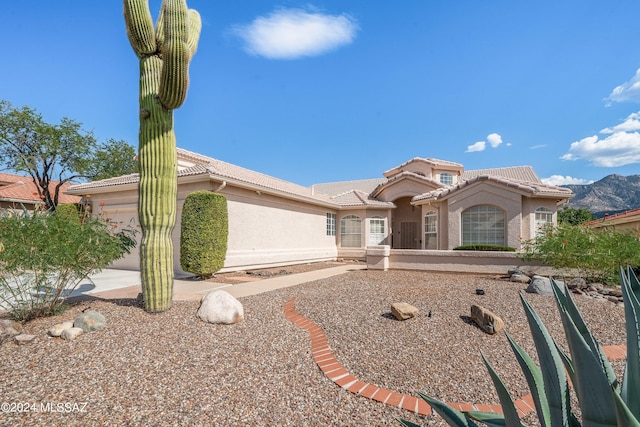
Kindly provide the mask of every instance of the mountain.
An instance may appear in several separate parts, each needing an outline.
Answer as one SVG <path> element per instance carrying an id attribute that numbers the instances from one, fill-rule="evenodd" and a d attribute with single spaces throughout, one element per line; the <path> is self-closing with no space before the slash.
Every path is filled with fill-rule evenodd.
<path id="1" fill-rule="evenodd" d="M 612 174 L 596 182 L 586 185 L 564 185 L 563 187 L 571 189 L 574 193 L 575 197 L 569 201 L 569 206 L 576 209 L 585 208 L 592 212 L 596 217 L 602 217 L 606 214 L 613 214 L 633 209 L 640 208 L 640 175 L 623 176 L 616 174 Z"/>

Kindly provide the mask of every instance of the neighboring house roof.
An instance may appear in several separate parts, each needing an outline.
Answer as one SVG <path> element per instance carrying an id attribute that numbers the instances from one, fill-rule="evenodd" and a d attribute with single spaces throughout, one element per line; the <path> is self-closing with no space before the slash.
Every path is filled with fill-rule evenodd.
<path id="1" fill-rule="evenodd" d="M 605 217 L 590 221 L 584 223 L 583 225 L 596 228 L 611 225 L 626 223 L 636 222 L 640 222 L 640 208 L 618 213 L 613 215 L 606 215 Z"/>
<path id="2" fill-rule="evenodd" d="M 478 182 L 491 182 L 518 190 L 539 197 L 547 197 L 563 199 L 568 199 L 573 197 L 573 192 L 566 188 L 544 184 L 540 182 L 529 182 L 516 180 L 494 175 L 479 175 L 451 186 L 449 186 L 428 192 L 413 198 L 413 202 L 429 200 L 441 200 L 462 189 Z"/>
<path id="3" fill-rule="evenodd" d="M 43 204 L 36 187 L 31 177 L 4 173 L 0 173 L 0 202 L 30 204 Z M 61 186 L 58 201 L 60 204 L 67 203 L 78 203 L 81 197 L 64 194 L 64 192 L 70 187 L 70 183 L 65 183 Z M 54 181 L 50 183 L 50 191 L 54 191 L 58 181 Z"/>

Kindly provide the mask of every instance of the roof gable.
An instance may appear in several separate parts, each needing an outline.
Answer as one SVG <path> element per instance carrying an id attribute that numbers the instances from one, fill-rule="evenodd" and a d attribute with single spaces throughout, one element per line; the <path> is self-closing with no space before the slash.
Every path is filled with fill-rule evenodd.
<path id="1" fill-rule="evenodd" d="M 416 157 L 410 160 L 384 172 L 383 174 L 386 178 L 390 178 L 401 173 L 406 171 L 424 175 L 431 178 L 433 170 L 444 171 L 448 171 L 461 173 L 463 170 L 463 166 L 458 163 L 431 158 L 424 158 Z"/>

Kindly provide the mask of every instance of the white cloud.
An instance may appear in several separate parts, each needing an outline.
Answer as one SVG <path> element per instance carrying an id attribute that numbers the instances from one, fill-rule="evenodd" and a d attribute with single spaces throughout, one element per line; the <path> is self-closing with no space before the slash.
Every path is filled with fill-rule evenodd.
<path id="1" fill-rule="evenodd" d="M 551 185 L 561 186 L 562 185 L 579 185 L 588 184 L 594 182 L 578 178 L 576 178 L 569 176 L 553 175 L 547 178 L 542 178 L 541 180 L 544 184 Z"/>
<path id="2" fill-rule="evenodd" d="M 484 141 L 480 141 L 468 146 L 466 152 L 477 152 L 484 151 L 486 148 L 486 142 Z"/>
<path id="3" fill-rule="evenodd" d="M 612 133 L 604 133 L 609 135 L 601 139 L 598 135 L 594 135 L 572 143 L 568 152 L 560 158 L 564 160 L 574 160 L 583 159 L 588 161 L 595 166 L 604 167 L 617 167 L 636 163 L 640 163 L 640 133 L 636 132 L 616 131 Z"/>
<path id="4" fill-rule="evenodd" d="M 492 133 L 487 136 L 486 141 L 479 141 L 473 144 L 468 146 L 466 152 L 477 152 L 484 151 L 487 147 L 487 141 L 491 147 L 496 148 L 503 143 L 502 137 L 497 133 Z M 511 146 L 511 143 L 507 143 L 506 146 Z"/>
<path id="5" fill-rule="evenodd" d="M 345 14 L 339 15 L 329 15 L 316 12 L 310 12 L 299 9 L 280 9 L 265 17 L 260 16 L 247 25 L 241 25 L 234 27 L 233 32 L 245 42 L 245 50 L 251 54 L 265 57 L 271 59 L 294 59 L 307 56 L 317 56 L 353 42 L 358 28 L 357 22 L 351 17 Z"/>
<path id="6" fill-rule="evenodd" d="M 530 147 L 530 149 L 535 150 L 543 148 L 547 146 L 547 144 L 538 144 L 540 145 L 535 145 Z"/>
<path id="7" fill-rule="evenodd" d="M 623 102 L 627 101 L 632 102 L 640 102 L 640 69 L 638 69 L 633 77 L 629 81 L 622 84 L 614 88 L 610 95 L 604 100 L 607 101 L 607 105 L 611 105 L 612 102 Z"/>
<path id="8" fill-rule="evenodd" d="M 499 134 L 495 133 L 493 133 L 487 136 L 487 140 L 491 146 L 491 147 L 495 148 L 502 144 L 502 138 Z"/>
<path id="9" fill-rule="evenodd" d="M 636 112 L 631 114 L 626 118 L 624 122 L 611 128 L 606 128 L 600 131 L 600 133 L 609 134 L 620 132 L 630 132 L 640 130 L 640 112 Z"/>

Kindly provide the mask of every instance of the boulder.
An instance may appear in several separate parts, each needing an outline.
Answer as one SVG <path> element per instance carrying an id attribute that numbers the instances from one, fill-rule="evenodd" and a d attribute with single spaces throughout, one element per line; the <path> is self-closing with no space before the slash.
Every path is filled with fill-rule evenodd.
<path id="1" fill-rule="evenodd" d="M 20 323 L 7 319 L 0 319 L 0 344 L 6 340 L 13 338 L 14 336 L 19 335 L 22 330 L 22 326 Z"/>
<path id="2" fill-rule="evenodd" d="M 581 278 L 573 278 L 567 282 L 567 287 L 570 289 L 581 289 L 586 288 L 587 285 L 585 279 Z"/>
<path id="3" fill-rule="evenodd" d="M 471 305 L 471 319 L 485 332 L 489 334 L 496 334 L 504 328 L 504 323 L 502 319 L 489 310 L 481 306 L 477 305 Z"/>
<path id="4" fill-rule="evenodd" d="M 244 312 L 242 304 L 235 298 L 227 292 L 220 290 L 214 290 L 206 294 L 202 299 L 196 314 L 200 319 L 206 322 L 216 324 L 232 324 L 240 322 L 244 319 Z"/>
<path id="5" fill-rule="evenodd" d="M 68 340 L 74 340 L 77 336 L 81 335 L 84 331 L 82 328 L 78 327 L 72 327 L 67 329 L 63 330 L 60 337 L 63 339 Z"/>
<path id="6" fill-rule="evenodd" d="M 525 291 L 528 293 L 535 293 L 546 296 L 552 296 L 554 295 L 550 279 L 546 277 L 540 276 L 533 276 L 531 282 Z"/>
<path id="7" fill-rule="evenodd" d="M 88 310 L 75 318 L 73 323 L 73 327 L 80 328 L 85 332 L 97 331 L 103 328 L 106 324 L 106 320 L 104 316 L 100 313 L 96 311 L 92 310 Z"/>
<path id="8" fill-rule="evenodd" d="M 511 282 L 522 283 L 528 283 L 532 280 L 531 279 L 529 276 L 522 274 L 514 274 L 510 276 L 510 280 Z"/>
<path id="9" fill-rule="evenodd" d="M 394 316 L 397 320 L 406 320 L 414 317 L 418 310 L 417 308 L 407 303 L 393 303 L 391 306 L 391 311 Z"/>
<path id="10" fill-rule="evenodd" d="M 53 326 L 47 331 L 48 335 L 52 337 L 60 337 L 63 331 L 66 329 L 72 328 L 75 324 L 71 321 L 65 321 L 67 322 L 60 323 Z"/>
<path id="11" fill-rule="evenodd" d="M 14 337 L 16 344 L 21 345 L 27 344 L 33 341 L 36 337 L 36 335 L 24 334 L 19 334 Z"/>

